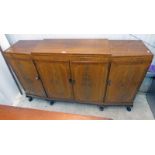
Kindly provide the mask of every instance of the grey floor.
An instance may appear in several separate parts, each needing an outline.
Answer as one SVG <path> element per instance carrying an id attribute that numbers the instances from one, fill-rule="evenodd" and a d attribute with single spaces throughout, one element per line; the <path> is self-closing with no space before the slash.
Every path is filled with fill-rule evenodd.
<path id="1" fill-rule="evenodd" d="M 103 112 L 99 111 L 98 107 L 95 105 L 90 105 L 74 103 L 57 102 L 52 106 L 50 105 L 48 101 L 43 100 L 39 99 L 35 99 L 31 102 L 29 102 L 27 98 L 24 96 L 18 96 L 16 100 L 13 105 L 19 107 L 23 107 L 51 111 L 65 112 L 69 113 L 87 115 L 98 116 L 111 118 L 115 120 L 154 120 L 154 118 L 147 101 L 146 99 L 146 95 L 142 93 L 138 93 L 136 97 L 134 102 L 134 106 L 131 112 L 126 111 L 125 107 L 110 106 L 106 107 L 104 111 Z"/>

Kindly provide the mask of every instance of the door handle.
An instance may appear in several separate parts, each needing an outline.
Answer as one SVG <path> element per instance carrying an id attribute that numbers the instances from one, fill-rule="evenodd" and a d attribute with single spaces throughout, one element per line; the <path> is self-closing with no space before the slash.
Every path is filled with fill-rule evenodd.
<path id="1" fill-rule="evenodd" d="M 70 83 L 72 83 L 72 79 L 70 77 L 69 82 Z"/>
<path id="2" fill-rule="evenodd" d="M 75 80 L 74 80 L 70 78 L 69 81 L 71 84 L 75 84 Z"/>
<path id="3" fill-rule="evenodd" d="M 39 76 L 36 76 L 35 79 L 38 80 L 39 80 Z"/>

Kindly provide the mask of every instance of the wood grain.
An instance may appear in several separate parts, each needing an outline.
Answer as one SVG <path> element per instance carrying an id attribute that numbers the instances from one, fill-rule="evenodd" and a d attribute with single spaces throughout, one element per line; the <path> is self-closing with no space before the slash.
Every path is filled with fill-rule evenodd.
<path id="1" fill-rule="evenodd" d="M 45 88 L 48 96 L 49 98 L 58 99 L 73 99 L 73 96 L 72 87 L 69 81 L 70 77 L 71 79 L 70 74 L 69 61 L 47 61 L 49 60 L 45 61 L 39 60 L 41 61 L 35 61 L 36 66 L 43 82 Z"/>
<path id="2" fill-rule="evenodd" d="M 127 56 L 152 56 L 152 54 L 149 49 L 145 46 L 143 42 L 138 40 L 109 40 L 109 44 L 110 52 L 112 56 L 124 56 L 122 57 Z"/>
<path id="3" fill-rule="evenodd" d="M 19 54 L 17 53 L 29 54 L 33 51 L 36 46 L 40 44 L 39 43 L 43 42 L 40 40 L 20 40 L 14 44 L 4 52 L 12 53 L 16 53 Z"/>
<path id="4" fill-rule="evenodd" d="M 104 39 L 49 39 L 47 40 L 48 39 L 44 40 L 34 48 L 33 53 L 57 53 L 78 54 L 109 54 L 109 44 L 108 40 Z"/>
<path id="5" fill-rule="evenodd" d="M 73 84 L 74 92 L 74 96 L 76 101 L 98 104 L 103 104 L 104 97 L 107 79 L 108 69 L 108 63 L 96 61 L 71 61 L 71 68 L 72 78 L 74 82 Z"/>
<path id="6" fill-rule="evenodd" d="M 144 59 L 137 59 L 137 61 L 135 61 L 130 58 L 126 59 L 122 58 L 119 58 L 119 60 L 115 60 L 118 58 L 114 58 L 111 65 L 109 76 L 109 81 L 110 83 L 108 84 L 106 96 L 105 103 L 110 104 L 117 105 L 117 104 L 121 105 L 126 104 L 132 105 L 132 103 L 136 95 L 136 93 L 139 87 L 143 80 L 149 66 L 150 62 L 145 62 L 145 57 L 142 58 Z M 133 58 L 133 59 L 135 59 L 135 57 Z M 138 60 L 142 60 L 140 61 L 138 61 Z"/>

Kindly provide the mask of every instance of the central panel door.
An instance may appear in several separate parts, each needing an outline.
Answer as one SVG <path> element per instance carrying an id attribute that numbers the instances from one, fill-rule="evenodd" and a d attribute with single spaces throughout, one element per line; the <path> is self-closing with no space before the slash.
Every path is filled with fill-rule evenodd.
<path id="1" fill-rule="evenodd" d="M 73 98 L 72 91 L 72 87 L 70 83 L 69 84 L 70 74 L 69 61 L 64 61 L 46 60 L 38 60 L 36 61 L 35 62 L 37 67 L 45 88 L 47 94 L 49 98 L 60 99 L 71 99 Z"/>
<path id="2" fill-rule="evenodd" d="M 108 66 L 109 66 L 108 62 L 89 61 L 71 61 L 72 82 L 73 84 L 74 94 L 75 100 L 81 102 L 90 103 L 103 104 L 103 102 L 105 94 L 106 85 L 108 70 Z"/>

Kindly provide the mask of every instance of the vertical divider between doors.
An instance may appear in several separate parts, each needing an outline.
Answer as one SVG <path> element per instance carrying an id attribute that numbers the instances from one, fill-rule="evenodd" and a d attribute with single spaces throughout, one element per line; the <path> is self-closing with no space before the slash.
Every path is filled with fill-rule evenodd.
<path id="1" fill-rule="evenodd" d="M 46 97 L 48 97 L 47 93 L 42 80 L 40 75 L 36 64 L 31 54 L 32 63 L 33 63 L 36 70 L 37 74 L 39 77 L 39 79 L 41 83 L 45 93 Z"/>
<path id="2" fill-rule="evenodd" d="M 108 63 L 107 77 L 106 82 L 105 91 L 103 99 L 103 105 L 104 103 L 106 98 L 108 91 L 107 93 L 108 89 L 108 82 L 110 74 L 111 64 L 111 58 Z"/>
<path id="3" fill-rule="evenodd" d="M 72 65 L 71 67 L 71 61 L 69 61 L 69 69 L 70 73 L 70 77 L 73 81 L 72 68 L 71 70 Z M 75 96 L 73 83 L 72 85 L 71 83 L 72 91 L 73 98 L 75 101 Z"/>

